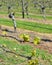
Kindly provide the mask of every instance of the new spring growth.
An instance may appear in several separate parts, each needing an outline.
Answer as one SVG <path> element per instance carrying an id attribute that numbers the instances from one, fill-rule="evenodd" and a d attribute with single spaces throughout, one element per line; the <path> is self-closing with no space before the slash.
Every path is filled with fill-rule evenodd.
<path id="1" fill-rule="evenodd" d="M 16 48 L 14 48 L 14 51 L 16 51 Z"/>
<path id="2" fill-rule="evenodd" d="M 33 50 L 31 53 L 30 59 L 31 61 L 32 57 L 34 57 L 36 54 L 36 50 Z"/>
<path id="3" fill-rule="evenodd" d="M 31 59 L 30 61 L 29 59 L 28 65 L 38 65 L 38 59 Z"/>
<path id="4" fill-rule="evenodd" d="M 36 51 L 35 48 L 32 52 L 32 56 L 31 54 L 32 57 L 36 55 Z"/>
<path id="5" fill-rule="evenodd" d="M 7 47 L 7 45 L 5 44 L 3 44 L 3 47 Z"/>
<path id="6" fill-rule="evenodd" d="M 35 37 L 33 41 L 35 45 L 38 45 L 39 44 L 41 40 L 40 37 Z"/>
<path id="7" fill-rule="evenodd" d="M 2 32 L 3 35 L 7 35 L 7 32 L 5 31 Z"/>
<path id="8" fill-rule="evenodd" d="M 30 39 L 29 35 L 27 34 L 21 34 L 20 37 L 21 38 L 25 41 L 23 42 L 28 42 Z"/>

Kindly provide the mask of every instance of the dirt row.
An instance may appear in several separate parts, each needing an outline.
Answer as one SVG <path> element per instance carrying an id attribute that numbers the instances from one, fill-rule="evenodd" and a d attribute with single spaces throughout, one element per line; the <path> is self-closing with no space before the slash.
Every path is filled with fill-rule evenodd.
<path id="1" fill-rule="evenodd" d="M 32 43 L 31 43 L 33 40 L 35 36 L 39 36 L 41 39 L 45 39 L 52 40 L 52 34 L 42 33 L 31 31 L 23 29 L 17 28 L 17 30 L 15 34 L 14 31 L 13 27 L 10 27 L 2 25 L 1 24 L 2 31 L 1 29 L 0 28 L 0 33 L 1 35 L 3 31 L 2 30 L 3 30 L 7 29 L 8 30 L 7 35 L 10 35 L 15 37 L 21 40 L 23 39 L 20 39 L 20 34 L 29 34 L 30 36 L 30 42 L 19 42 L 23 44 L 28 44 L 36 48 L 41 48 L 39 49 L 45 50 L 50 53 L 52 53 L 52 42 L 48 41 L 41 41 L 39 45 L 36 46 Z"/>

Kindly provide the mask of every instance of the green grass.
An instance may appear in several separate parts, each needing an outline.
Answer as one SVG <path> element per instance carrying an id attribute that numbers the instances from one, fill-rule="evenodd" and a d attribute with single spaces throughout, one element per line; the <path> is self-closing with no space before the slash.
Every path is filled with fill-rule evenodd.
<path id="1" fill-rule="evenodd" d="M 7 38 L 0 37 L 0 45 L 3 44 L 1 45 L 5 44 L 7 47 L 8 48 L 13 51 L 17 53 L 25 55 L 29 55 L 29 54 L 31 50 L 33 48 L 28 45 L 24 45 L 20 44 L 14 40 L 11 41 L 11 39 L 7 39 Z M 19 56 L 16 57 L 14 54 L 6 53 L 3 52 L 1 48 L 0 51 L 0 59 L 2 59 L 5 65 L 14 65 L 19 64 L 23 62 L 25 62 L 26 59 Z M 18 50 L 14 51 L 14 49 L 15 48 Z M 1 63 L 3 62 L 0 62 L 0 64 L 1 65 L 4 65 L 2 64 Z"/>
<path id="2" fill-rule="evenodd" d="M 24 43 L 24 44 L 20 44 L 20 43 L 16 42 L 16 40 L 13 40 L 13 39 L 12 40 L 4 37 L 4 38 L 3 37 L 0 37 L 0 45 L 2 44 L 2 45 L 5 44 L 7 46 L 7 48 L 9 48 L 11 50 L 15 52 L 26 56 L 30 56 L 32 51 L 34 48 L 32 46 L 29 45 Z M 26 59 L 19 56 L 16 57 L 14 54 L 11 54 L 11 53 L 6 53 L 2 51 L 2 49 L 0 48 L 0 59 L 2 59 L 3 60 L 3 63 L 2 62 L 0 62 L 0 65 L 3 65 L 4 64 L 4 65 L 17 65 L 19 64 L 26 61 Z M 47 51 L 39 50 L 39 49 L 36 49 L 37 52 L 36 55 L 37 58 L 41 58 L 41 60 L 38 61 L 41 62 L 41 64 L 43 63 L 45 65 L 45 62 L 46 62 L 46 65 L 52 65 L 51 61 L 52 62 L 52 55 L 46 52 Z M 16 51 L 14 51 L 14 48 L 16 48 Z M 41 60 L 43 60 L 41 61 Z M 42 61 L 44 61 L 42 62 Z"/>
<path id="3" fill-rule="evenodd" d="M 52 20 L 52 16 L 46 15 L 45 14 L 45 19 L 42 13 L 41 15 L 39 12 L 39 14 L 35 13 L 35 15 L 32 11 L 32 13 L 29 13 L 28 17 L 25 12 L 25 18 L 30 17 L 28 18 L 37 19 L 41 19 L 39 20 L 43 19 Z M 20 12 L 16 12 L 15 16 L 18 17 L 22 17 L 22 13 Z"/>
<path id="4" fill-rule="evenodd" d="M 5 12 L 1 11 L 0 14 L 7 14 L 7 12 Z"/>
<path id="5" fill-rule="evenodd" d="M 36 19 L 40 19 L 40 20 L 45 18 L 40 14 L 35 14 L 34 16 L 34 13 L 32 13 L 27 16 L 25 13 L 25 18 L 30 17 L 28 18 Z M 16 12 L 15 15 L 17 17 L 22 17 L 22 13 L 20 12 Z M 7 15 L 8 14 L 7 10 L 6 12 L 0 11 L 0 14 L 3 15 Z M 50 20 L 52 20 L 52 16 L 47 16 L 46 14 L 45 19 Z"/>
<path id="6" fill-rule="evenodd" d="M 32 22 L 23 21 L 19 20 L 17 20 L 16 24 L 17 22 L 17 28 L 20 28 L 30 30 L 39 32 L 44 33 L 52 33 L 52 24 L 44 24 Z M 11 20 L 5 19 L 0 19 L 0 25 L 2 25 L 13 26 L 13 24 Z"/>
<path id="7" fill-rule="evenodd" d="M 43 19 L 52 20 L 52 16 L 45 16 L 45 19 L 44 16 L 40 14 L 41 15 L 29 15 L 29 18 L 36 19 Z"/>

